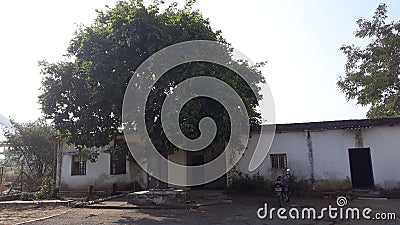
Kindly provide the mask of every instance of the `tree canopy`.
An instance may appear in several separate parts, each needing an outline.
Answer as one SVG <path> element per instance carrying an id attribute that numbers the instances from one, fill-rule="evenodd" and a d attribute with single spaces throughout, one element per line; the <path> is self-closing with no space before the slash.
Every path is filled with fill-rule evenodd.
<path id="1" fill-rule="evenodd" d="M 47 119 L 53 120 L 56 128 L 72 143 L 79 147 L 99 147 L 104 146 L 121 134 L 122 118 L 122 104 L 125 90 L 131 77 L 140 64 L 147 58 L 156 52 L 170 45 L 191 40 L 212 40 L 229 45 L 222 36 L 220 31 L 215 31 L 211 28 L 210 23 L 199 11 L 191 9 L 195 1 L 188 1 L 181 10 L 176 3 L 166 6 L 165 10 L 160 9 L 164 2 L 156 1 L 146 7 L 140 0 L 119 1 L 115 6 L 104 11 L 98 11 L 98 15 L 93 24 L 89 26 L 83 26 L 78 29 L 67 50 L 67 59 L 61 62 L 51 63 L 44 61 L 40 62 L 43 76 L 42 87 L 42 93 L 38 98 Z M 258 100 L 249 86 L 234 72 L 224 67 L 203 62 L 180 65 L 167 72 L 157 83 L 148 100 L 146 111 L 146 122 L 149 133 L 158 149 L 165 149 L 169 153 L 175 150 L 168 142 L 163 132 L 160 119 L 162 103 L 170 91 L 179 83 L 191 77 L 200 76 L 211 76 L 223 80 L 236 90 L 245 103 L 250 119 L 251 124 L 259 124 L 261 115 L 257 112 Z M 212 100 L 204 98 L 197 98 L 187 103 L 180 114 L 180 125 L 183 133 L 189 137 L 194 138 L 199 135 L 198 122 L 202 117 L 207 116 L 213 117 L 219 127 L 215 142 L 229 138 L 229 117 L 221 105 Z M 260 90 L 257 85 L 264 82 L 264 78 L 256 67 L 251 67 L 245 62 L 240 62 L 238 66 L 249 68 L 254 72 L 251 85 Z"/>
<path id="2" fill-rule="evenodd" d="M 366 106 L 370 106 L 367 116 L 368 118 L 387 117 L 393 117 L 400 116 L 400 21 L 386 22 L 387 14 L 387 6 L 381 3 L 377 8 L 372 20 L 362 19 L 357 20 L 358 28 L 355 32 L 355 36 L 362 39 L 366 39 L 370 42 L 365 46 L 345 45 L 340 48 L 346 56 L 347 60 L 345 67 L 345 76 L 340 77 L 337 83 L 340 90 L 345 93 L 347 100 L 355 99 L 359 105 Z"/>
<path id="3" fill-rule="evenodd" d="M 19 123 L 11 120 L 12 128 L 5 129 L 5 135 L 6 141 L 4 142 L 8 149 L 6 153 L 7 159 L 12 164 L 17 164 L 23 163 L 25 167 L 25 171 L 34 178 L 39 179 L 39 180 L 46 176 L 51 176 L 53 171 L 54 156 L 54 152 L 57 146 L 57 133 L 53 126 L 46 123 L 42 118 L 36 121 L 25 123 Z"/>

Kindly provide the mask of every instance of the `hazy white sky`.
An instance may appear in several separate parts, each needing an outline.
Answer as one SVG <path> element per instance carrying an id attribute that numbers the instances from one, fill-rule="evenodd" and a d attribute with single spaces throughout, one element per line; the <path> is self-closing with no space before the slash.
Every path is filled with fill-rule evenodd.
<path id="1" fill-rule="evenodd" d="M 355 21 L 360 17 L 371 18 L 377 6 L 382 1 L 352 1 L 338 0 L 322 1 L 316 0 L 294 1 L 274 1 L 263 0 L 243 1 L 221 0 L 216 1 L 206 0 L 198 0 L 195 6 L 209 19 L 213 28 L 222 30 L 225 38 L 237 49 L 244 53 L 254 61 L 268 61 L 263 73 L 271 89 L 275 101 L 277 123 L 283 123 L 364 118 L 367 109 L 357 106 L 352 102 L 346 102 L 344 95 L 336 88 L 337 78 L 344 73 L 345 56 L 338 50 L 342 44 L 357 43 L 352 34 L 356 27 Z M 112 6 L 116 0 L 87 0 L 83 1 L 73 0 L 64 1 L 42 0 L 31 1 L 23 0 L 19 1 L 2 1 L 0 16 L 1 31 L 0 40 L 0 114 L 6 117 L 11 117 L 18 121 L 36 120 L 41 114 L 37 101 L 41 79 L 40 70 L 37 65 L 39 60 L 57 61 L 61 59 L 78 24 L 91 24 L 96 14 L 94 9 L 104 9 L 105 4 Z M 400 1 L 387 1 L 390 20 L 400 20 Z"/>

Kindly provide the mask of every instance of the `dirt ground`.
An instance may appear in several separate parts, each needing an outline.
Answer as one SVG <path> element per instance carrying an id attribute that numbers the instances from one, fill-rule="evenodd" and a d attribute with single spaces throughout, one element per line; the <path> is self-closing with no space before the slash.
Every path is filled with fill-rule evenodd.
<path id="1" fill-rule="evenodd" d="M 28 205 L 30 206 L 17 206 L 19 207 L 4 206 L 0 207 L 0 224 L 14 224 L 29 221 L 34 219 L 41 218 L 66 212 L 70 210 L 70 208 L 59 206 L 55 207 L 51 206 Z"/>
<path id="2" fill-rule="evenodd" d="M 276 200 L 272 198 L 268 198 L 253 196 L 241 196 L 239 197 L 232 197 L 232 203 L 224 203 L 191 209 L 113 209 L 68 208 L 64 207 L 37 207 L 15 208 L 6 208 L 0 209 L 0 224 L 14 224 L 33 220 L 43 218 L 43 219 L 29 224 L 59 225 L 64 224 L 169 224 L 269 224 L 301 224 L 305 225 L 314 224 L 325 224 L 329 225 L 344 224 L 399 224 L 400 206 L 400 200 L 396 199 L 382 200 L 356 200 L 348 201 L 347 207 L 356 207 L 361 209 L 367 207 L 372 209 L 371 217 L 377 212 L 392 213 L 396 213 L 396 220 L 367 220 L 363 219 L 359 220 L 332 219 L 327 216 L 321 219 L 309 220 L 294 220 L 290 219 L 282 220 L 277 218 L 276 213 L 272 220 L 268 218 L 263 219 L 257 218 L 257 210 L 267 202 L 268 207 L 276 207 Z M 337 207 L 336 199 L 310 199 L 296 198 L 291 200 L 287 209 L 294 207 L 300 209 L 307 207 L 314 207 L 319 210 L 330 205 Z"/>

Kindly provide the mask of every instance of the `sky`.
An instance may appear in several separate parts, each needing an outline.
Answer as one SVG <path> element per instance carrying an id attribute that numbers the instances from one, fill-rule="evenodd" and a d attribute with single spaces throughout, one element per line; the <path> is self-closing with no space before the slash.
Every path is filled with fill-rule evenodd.
<path id="1" fill-rule="evenodd" d="M 206 0 L 198 0 L 194 7 L 202 12 L 215 30 L 222 30 L 223 35 L 232 46 L 248 56 L 254 62 L 265 61 L 269 62 L 262 70 L 274 98 L 277 123 L 305 122 L 364 118 L 368 108 L 355 105 L 355 102 L 347 102 L 343 93 L 338 90 L 336 83 L 338 77 L 344 74 L 345 57 L 339 49 L 343 44 L 364 43 L 354 38 L 354 32 L 357 27 L 355 22 L 359 17 L 371 18 L 380 1 L 352 0 L 354 1 L 336 0 L 325 1 L 313 0 L 297 1 L 293 0 L 281 1 L 263 0 L 243 1 L 221 0 L 216 1 Z M 37 102 L 37 97 L 40 93 L 41 76 L 37 61 L 42 60 L 53 62 L 62 60 L 71 39 L 78 24 L 90 25 L 96 16 L 95 9 L 104 9 L 106 5 L 113 6 L 116 0 L 70 0 L 66 1 L 40 0 L 33 1 L 21 0 L 19 1 L 3 1 L 0 10 L 0 23 L 1 27 L 0 48 L 0 115 L 22 122 L 32 121 L 41 116 L 40 106 Z M 389 20 L 400 20 L 400 1 L 387 1 Z M 261 101 L 261 112 L 266 112 L 267 103 Z"/>

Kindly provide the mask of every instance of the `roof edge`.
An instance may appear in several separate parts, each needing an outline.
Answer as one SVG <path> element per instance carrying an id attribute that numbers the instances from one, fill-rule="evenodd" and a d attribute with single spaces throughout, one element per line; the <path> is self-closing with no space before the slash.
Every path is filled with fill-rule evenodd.
<path id="1" fill-rule="evenodd" d="M 260 127 L 267 127 L 271 126 L 276 125 L 276 132 L 295 131 L 316 130 L 339 129 L 349 129 L 366 128 L 376 126 L 387 126 L 400 125 L 400 117 L 395 117 L 391 118 L 385 118 L 363 119 L 342 120 L 328 121 L 311 122 L 299 123 L 275 124 L 265 124 Z"/>

